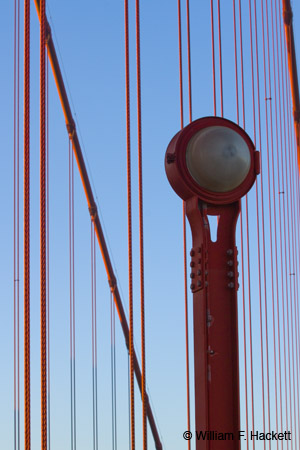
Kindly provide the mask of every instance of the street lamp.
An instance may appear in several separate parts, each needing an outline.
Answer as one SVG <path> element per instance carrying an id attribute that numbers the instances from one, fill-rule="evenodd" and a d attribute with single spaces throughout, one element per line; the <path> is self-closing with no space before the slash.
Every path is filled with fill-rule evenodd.
<path id="1" fill-rule="evenodd" d="M 173 137 L 166 151 L 165 166 L 168 179 L 175 192 L 185 201 L 186 212 L 191 228 L 193 246 L 190 253 L 191 257 L 191 290 L 193 294 L 194 345 L 195 401 L 195 425 L 197 433 L 214 432 L 203 439 L 196 439 L 196 450 L 236 450 L 240 448 L 239 389 L 237 302 L 238 277 L 237 264 L 237 250 L 235 240 L 236 223 L 240 212 L 240 200 L 249 190 L 253 184 L 260 169 L 259 154 L 255 149 L 254 144 L 244 130 L 231 121 L 217 117 L 205 117 L 192 122 Z M 218 216 L 217 240 L 212 242 L 208 216 Z"/>

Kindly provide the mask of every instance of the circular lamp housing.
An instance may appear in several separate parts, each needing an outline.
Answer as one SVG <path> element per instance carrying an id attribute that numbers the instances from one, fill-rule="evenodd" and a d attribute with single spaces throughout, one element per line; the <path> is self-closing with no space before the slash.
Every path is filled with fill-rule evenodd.
<path id="1" fill-rule="evenodd" d="M 217 117 L 205 117 L 191 123 L 174 136 L 167 149 L 165 161 L 166 172 L 170 183 L 177 194 L 184 200 L 196 195 L 205 202 L 216 204 L 224 204 L 231 203 L 239 199 L 248 192 L 255 180 L 256 176 L 259 172 L 259 153 L 255 151 L 254 144 L 244 130 L 229 120 Z"/>

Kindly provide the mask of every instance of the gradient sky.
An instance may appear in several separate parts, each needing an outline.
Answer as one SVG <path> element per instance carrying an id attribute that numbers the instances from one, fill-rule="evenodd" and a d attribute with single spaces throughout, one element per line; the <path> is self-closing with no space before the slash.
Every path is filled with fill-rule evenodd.
<path id="1" fill-rule="evenodd" d="M 144 182 L 144 216 L 147 385 L 165 450 L 180 450 L 187 447 L 181 435 L 186 429 L 185 347 L 182 236 L 182 203 L 168 183 L 164 169 L 164 154 L 169 141 L 180 128 L 177 13 L 177 1 L 141 1 L 142 127 Z M 127 216 L 124 39 L 124 7 L 121 1 L 80 2 L 47 0 L 47 12 L 89 173 L 117 276 L 124 307 L 128 311 Z M 57 450 L 68 448 L 70 444 L 69 301 L 68 222 L 68 137 L 53 77 L 50 73 L 49 86 L 50 193 L 50 315 L 51 393 L 51 448 Z M 0 11 L 0 53 L 2 57 L 0 92 L 0 115 L 2 151 L 0 186 L 2 208 L 0 247 L 0 354 L 3 361 L 0 378 L 0 448 L 13 449 L 13 12 L 13 2 L 3 2 Z M 75 175 L 76 366 L 77 426 L 77 449 L 92 449 L 92 385 L 90 243 L 90 219 L 80 179 L 76 168 Z M 39 294 L 39 35 L 37 14 L 32 2 L 31 105 L 31 266 L 32 450 L 40 448 Z M 191 22 L 193 119 L 213 114 L 213 100 L 210 29 L 210 2 L 190 0 Z M 97 250 L 98 371 L 99 407 L 99 448 L 111 448 L 110 294 L 101 256 Z M 130 2 L 130 56 L 132 136 L 135 339 L 138 354 L 140 354 L 139 292 L 138 201 L 136 109 L 135 16 L 134 2 Z M 224 83 L 224 116 L 236 122 L 233 40 L 232 2 L 222 2 L 222 40 Z M 118 427 L 118 450 L 128 449 L 128 360 L 122 332 L 116 316 Z M 245 92 L 246 96 L 246 130 L 253 140 L 249 40 L 248 2 L 243 2 Z M 252 272 L 252 311 L 254 323 L 254 350 L 260 347 L 259 339 L 257 269 L 253 261 Z M 183 38 L 184 124 L 188 123 L 187 58 L 186 47 L 186 9 L 182 5 Z M 21 448 L 23 448 L 23 386 L 22 227 L 21 223 L 20 307 L 21 327 Z M 298 2 L 293 2 L 295 38 L 299 62 L 300 10 Z M 250 215 L 250 245 L 255 246 L 254 191 L 249 195 Z M 136 385 L 137 448 L 141 448 L 141 405 L 139 393 Z M 23 8 L 21 4 L 21 58 L 20 103 L 22 112 L 22 63 Z M 258 399 L 255 408 L 257 428 L 262 430 L 261 406 Z M 21 179 L 20 206 L 22 212 L 22 121 L 21 111 L 20 126 Z M 190 329 L 191 374 L 193 370 L 192 357 L 192 334 Z M 255 377 L 259 377 L 259 361 L 254 364 Z M 265 125 L 262 124 L 263 146 L 266 146 Z M 257 381 L 256 396 L 261 396 L 261 389 Z M 149 436 L 149 450 L 155 448 Z M 217 94 L 217 114 L 221 113 Z M 191 399 L 193 399 L 193 381 L 191 377 Z M 266 252 L 271 247 L 267 237 Z M 242 403 L 242 425 L 245 416 Z M 241 369 L 241 390 L 244 390 Z M 190 295 L 190 325 L 192 320 Z"/>

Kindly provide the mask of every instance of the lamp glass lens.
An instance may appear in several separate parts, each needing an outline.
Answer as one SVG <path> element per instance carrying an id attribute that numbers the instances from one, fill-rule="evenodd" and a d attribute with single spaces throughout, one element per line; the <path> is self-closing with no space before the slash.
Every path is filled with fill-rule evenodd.
<path id="1" fill-rule="evenodd" d="M 212 126 L 201 130 L 192 137 L 187 145 L 186 154 L 186 159 L 187 167 L 191 175 L 199 186 L 214 192 L 227 192 L 232 190 L 239 186 L 245 179 L 249 171 L 251 163 L 251 158 L 248 146 L 240 134 L 229 128 L 221 126 Z"/>

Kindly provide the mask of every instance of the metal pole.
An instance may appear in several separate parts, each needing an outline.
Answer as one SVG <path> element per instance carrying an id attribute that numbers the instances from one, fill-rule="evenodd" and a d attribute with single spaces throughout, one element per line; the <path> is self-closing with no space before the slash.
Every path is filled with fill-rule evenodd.
<path id="1" fill-rule="evenodd" d="M 238 343 L 237 298 L 238 281 L 237 262 L 237 251 L 235 243 L 235 233 L 236 223 L 240 210 L 240 201 L 225 206 L 221 205 L 215 206 L 209 205 L 194 197 L 186 201 L 186 212 L 191 226 L 193 245 L 191 252 L 191 289 L 193 293 L 194 321 L 195 388 L 196 444 L 196 450 L 240 450 L 239 387 Z M 217 242 L 211 242 L 208 215 L 219 215 Z"/>

